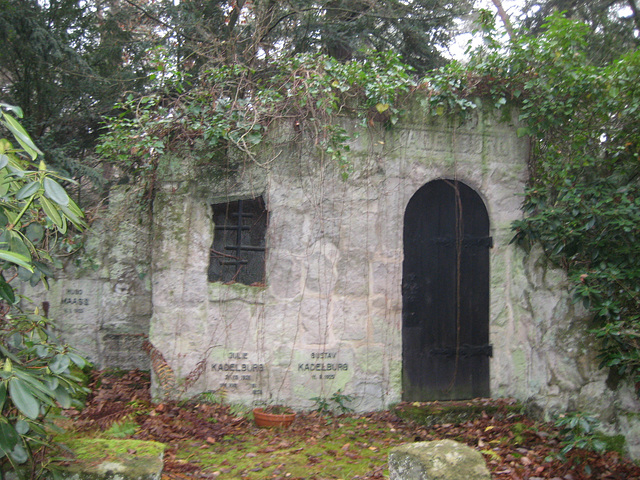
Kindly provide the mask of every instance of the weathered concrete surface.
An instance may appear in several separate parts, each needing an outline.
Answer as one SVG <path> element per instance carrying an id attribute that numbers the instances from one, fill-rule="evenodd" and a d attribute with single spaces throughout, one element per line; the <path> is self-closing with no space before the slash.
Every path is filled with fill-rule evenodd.
<path id="1" fill-rule="evenodd" d="M 391 450 L 389 454 L 389 480 L 490 480 L 491 477 L 481 453 L 467 446 L 451 440 L 438 440 L 440 441 L 422 442 L 402 445 Z"/>

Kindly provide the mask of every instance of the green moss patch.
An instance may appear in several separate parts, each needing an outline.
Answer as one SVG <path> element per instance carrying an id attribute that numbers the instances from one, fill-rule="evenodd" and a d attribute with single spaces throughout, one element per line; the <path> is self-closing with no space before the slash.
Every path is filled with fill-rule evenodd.
<path id="1" fill-rule="evenodd" d="M 164 444 L 152 441 L 132 440 L 94 439 L 75 439 L 67 442 L 67 446 L 73 451 L 77 459 L 82 460 L 104 459 L 133 457 L 135 456 L 160 457 L 163 453 L 165 448 Z"/>
<path id="2" fill-rule="evenodd" d="M 165 448 L 164 444 L 151 441 L 131 440 L 85 439 L 68 440 L 65 444 L 72 456 L 63 469 L 76 476 L 73 478 L 96 480 L 104 478 L 110 478 L 114 473 L 125 479 L 150 480 L 159 478 L 163 467 L 163 455 Z"/>
<path id="3" fill-rule="evenodd" d="M 600 432 L 596 432 L 595 435 L 596 439 L 604 443 L 606 451 L 611 451 L 616 452 L 622 456 L 625 456 L 627 453 L 626 440 L 623 435 L 607 435 Z"/>

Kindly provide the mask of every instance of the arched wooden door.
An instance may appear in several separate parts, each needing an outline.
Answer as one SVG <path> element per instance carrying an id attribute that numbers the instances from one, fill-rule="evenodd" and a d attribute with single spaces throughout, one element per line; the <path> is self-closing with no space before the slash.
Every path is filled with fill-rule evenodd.
<path id="1" fill-rule="evenodd" d="M 489 361 L 492 351 L 489 341 L 489 249 L 492 245 L 489 229 L 488 213 L 480 196 L 472 189 L 461 182 L 453 180 L 436 180 L 425 185 L 414 194 L 406 208 L 404 220 L 404 254 L 402 287 L 403 297 L 403 399 L 409 401 L 450 400 L 489 396 Z"/>

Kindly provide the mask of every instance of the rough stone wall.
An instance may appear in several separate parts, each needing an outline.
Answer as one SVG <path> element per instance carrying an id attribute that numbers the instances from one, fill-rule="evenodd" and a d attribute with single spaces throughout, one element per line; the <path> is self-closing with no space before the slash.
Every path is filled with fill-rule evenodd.
<path id="1" fill-rule="evenodd" d="M 98 212 L 97 220 L 93 223 L 84 254 L 65 259 L 65 267 L 50 284 L 49 290 L 45 290 L 42 285 L 24 292 L 38 305 L 47 302 L 49 306 L 49 317 L 56 320 L 57 328 L 56 332 L 63 340 L 76 348 L 99 368 L 149 369 L 149 358 L 142 348 L 143 341 L 147 338 L 152 310 L 150 285 L 150 251 L 148 219 L 140 215 L 136 190 L 128 187 L 118 187 L 112 189 L 107 206 Z"/>
<path id="2" fill-rule="evenodd" d="M 493 396 L 511 396 L 525 402 L 533 414 L 549 420 L 556 414 L 569 411 L 590 413 L 598 417 L 605 432 L 609 434 L 622 434 L 626 437 L 628 453 L 635 459 L 640 459 L 640 403 L 632 385 L 623 382 L 619 384 L 608 378 L 608 370 L 599 368 L 597 339 L 588 334 L 592 319 L 581 303 L 574 303 L 565 273 L 549 265 L 540 249 L 535 249 L 526 257 L 521 250 L 515 250 L 508 270 L 512 278 L 505 302 L 492 327 L 494 351 L 500 352 L 492 362 L 494 382 Z"/>

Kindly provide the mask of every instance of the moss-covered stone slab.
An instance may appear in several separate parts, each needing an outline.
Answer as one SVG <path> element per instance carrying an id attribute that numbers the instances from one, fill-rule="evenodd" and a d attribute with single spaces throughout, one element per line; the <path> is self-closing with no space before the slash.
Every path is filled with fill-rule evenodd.
<path id="1" fill-rule="evenodd" d="M 402 445 L 391 450 L 389 454 L 389 480 L 490 480 L 491 478 L 485 462 L 481 454 L 466 445 L 450 440 L 438 440 L 440 441 L 422 442 Z"/>
<path id="2" fill-rule="evenodd" d="M 505 418 L 510 415 L 523 413 L 524 407 L 519 403 L 509 399 L 496 399 L 492 400 L 482 399 L 475 399 L 464 401 L 445 401 L 423 402 L 401 403 L 393 409 L 394 413 L 404 420 L 410 420 L 428 427 L 440 424 L 446 424 L 450 423 L 455 425 L 481 418 L 484 415 L 491 415 L 497 418 Z"/>
<path id="3" fill-rule="evenodd" d="M 78 439 L 66 443 L 76 457 L 63 470 L 64 478 L 70 480 L 160 480 L 163 467 L 163 457 L 165 445 L 157 442 L 134 440 L 83 439 Z"/>

